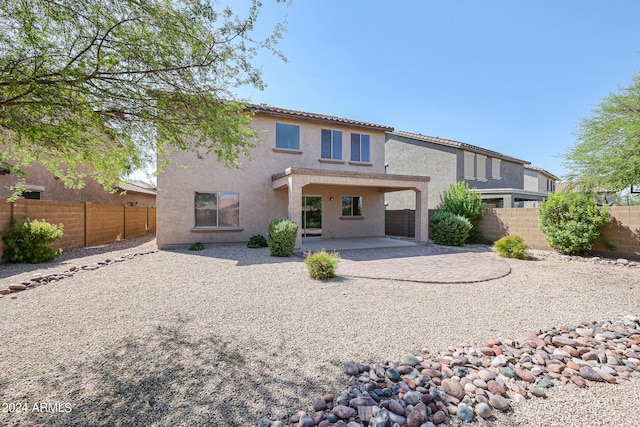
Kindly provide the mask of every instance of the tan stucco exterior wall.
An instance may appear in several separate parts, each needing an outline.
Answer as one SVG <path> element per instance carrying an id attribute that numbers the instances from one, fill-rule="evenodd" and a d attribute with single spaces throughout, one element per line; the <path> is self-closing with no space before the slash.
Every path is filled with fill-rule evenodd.
<path id="1" fill-rule="evenodd" d="M 159 246 L 183 245 L 196 242 L 209 243 L 245 242 L 254 234 L 266 235 L 266 225 L 271 217 L 287 217 L 289 213 L 287 188 L 273 189 L 271 176 L 292 167 L 342 171 L 384 173 L 384 131 L 330 123 L 321 123 L 295 119 L 275 117 L 257 114 L 251 126 L 259 132 L 262 141 L 251 153 L 253 161 L 242 159 L 242 170 L 224 168 L 212 155 L 200 160 L 190 153 L 174 153 L 173 159 L 187 168 L 168 167 L 158 178 L 157 215 L 157 242 Z M 380 236 L 384 234 L 384 210 L 383 193 L 369 190 L 359 192 L 351 189 L 344 194 L 336 188 L 304 189 L 305 194 L 324 195 L 323 202 L 327 210 L 323 217 L 328 229 L 332 229 L 331 237 L 340 237 L 373 235 Z M 194 192 L 234 192 L 240 194 L 240 228 L 232 230 L 195 230 Z M 358 195 L 362 193 L 366 220 L 336 221 L 332 218 L 334 204 L 339 207 L 341 195 Z M 339 130 L 343 132 L 342 152 L 343 164 L 321 162 L 321 129 Z M 300 151 L 295 153 L 285 152 L 275 149 L 275 123 L 300 125 Z M 370 134 L 370 165 L 350 163 L 350 136 L 352 132 Z M 300 223 L 300 216 L 296 213 L 293 219 Z M 332 195 L 335 201 L 328 201 Z"/>
<path id="2" fill-rule="evenodd" d="M 111 194 L 105 190 L 98 182 L 88 177 L 84 179 L 85 186 L 80 189 L 72 189 L 66 188 L 61 180 L 57 179 L 54 175 L 39 164 L 35 164 L 25 169 L 26 175 L 26 185 L 45 188 L 40 194 L 41 200 L 54 201 L 77 202 L 87 202 L 103 204 L 124 205 L 131 205 L 141 207 L 154 207 L 156 198 L 155 195 L 151 195 L 129 192 L 126 194 Z M 6 175 L 0 175 L 0 198 L 7 198 L 11 196 L 12 192 L 8 187 L 15 185 L 18 178 L 14 173 Z"/>

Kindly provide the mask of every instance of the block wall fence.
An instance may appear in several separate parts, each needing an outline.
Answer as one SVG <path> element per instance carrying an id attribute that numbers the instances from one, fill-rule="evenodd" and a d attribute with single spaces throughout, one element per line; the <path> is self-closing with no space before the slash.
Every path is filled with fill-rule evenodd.
<path id="1" fill-rule="evenodd" d="M 51 246 L 64 249 L 100 245 L 156 231 L 156 208 L 151 208 L 131 206 L 96 204 L 87 202 L 83 203 L 50 201 L 19 199 L 14 202 L 9 202 L 5 199 L 0 199 L 0 234 L 4 233 L 14 219 L 18 221 L 29 219 L 34 220 L 44 220 L 50 223 L 57 224 L 63 223 L 64 233 L 61 239 Z M 0 239 L 0 257 L 6 247 L 4 241 Z"/>
<path id="2" fill-rule="evenodd" d="M 499 209 L 486 209 L 484 217 L 476 222 L 476 224 L 485 238 L 495 241 L 510 234 L 516 234 L 522 237 L 527 245 L 532 249 L 547 250 L 552 250 L 547 244 L 538 225 L 537 208 L 501 208 Z M 640 206 L 614 206 L 609 208 L 609 212 L 613 220 L 601 230 L 604 240 L 614 245 L 616 250 L 608 250 L 601 241 L 596 243 L 592 251 L 594 255 L 611 258 L 624 258 L 636 260 L 640 260 Z"/>

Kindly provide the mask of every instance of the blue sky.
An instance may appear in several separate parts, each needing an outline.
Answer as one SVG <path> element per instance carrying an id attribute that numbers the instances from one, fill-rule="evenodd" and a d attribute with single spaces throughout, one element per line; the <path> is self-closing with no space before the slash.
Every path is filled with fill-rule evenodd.
<path id="1" fill-rule="evenodd" d="M 266 0 L 259 19 L 258 32 L 265 31 L 286 16 L 288 30 L 277 47 L 288 57 L 288 64 L 269 54 L 260 54 L 255 61 L 262 69 L 267 88 L 263 91 L 247 87 L 236 89 L 236 95 L 252 102 L 343 117 L 392 126 L 396 129 L 466 142 L 526 160 L 557 175 L 566 173 L 559 156 L 576 141 L 572 133 L 581 119 L 587 117 L 602 98 L 630 83 L 633 75 L 640 71 L 640 0 L 443 1 L 415 0 L 398 1 L 356 0 L 293 0 L 289 7 L 271 0 Z"/>

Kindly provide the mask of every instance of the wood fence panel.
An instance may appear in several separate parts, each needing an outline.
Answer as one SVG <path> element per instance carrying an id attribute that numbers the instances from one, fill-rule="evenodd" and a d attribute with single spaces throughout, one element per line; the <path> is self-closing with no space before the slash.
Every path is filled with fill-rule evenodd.
<path id="1" fill-rule="evenodd" d="M 148 222 L 149 228 L 148 232 L 151 233 L 155 233 L 156 231 L 156 208 L 147 208 L 148 216 Z"/>

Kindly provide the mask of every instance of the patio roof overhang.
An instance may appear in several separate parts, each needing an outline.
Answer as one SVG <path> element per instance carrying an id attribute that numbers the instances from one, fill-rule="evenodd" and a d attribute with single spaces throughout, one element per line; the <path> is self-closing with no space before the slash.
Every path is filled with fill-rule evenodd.
<path id="1" fill-rule="evenodd" d="M 346 171 L 341 171 L 306 168 L 298 168 L 290 167 L 279 173 L 272 175 L 272 189 L 278 189 L 288 186 L 289 178 L 295 178 L 300 186 L 311 184 L 375 187 L 380 189 L 385 192 L 402 191 L 406 190 L 427 191 L 428 182 L 431 179 L 427 176 L 403 175 Z"/>

